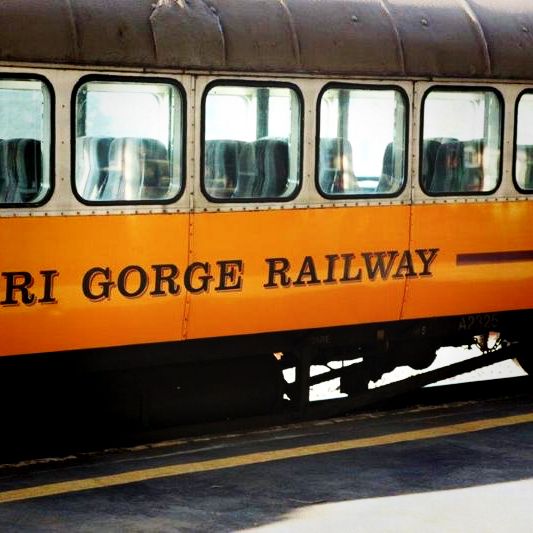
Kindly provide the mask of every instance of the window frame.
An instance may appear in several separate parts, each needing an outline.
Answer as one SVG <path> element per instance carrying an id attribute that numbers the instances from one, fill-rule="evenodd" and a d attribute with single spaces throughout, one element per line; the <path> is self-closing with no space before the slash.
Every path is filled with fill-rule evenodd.
<path id="1" fill-rule="evenodd" d="M 70 100 L 71 130 L 71 189 L 75 197 L 80 203 L 90 206 L 120 206 L 143 205 L 167 205 L 175 203 L 183 196 L 187 181 L 187 158 L 186 154 L 187 142 L 187 94 L 181 83 L 174 79 L 166 77 L 121 76 L 109 75 L 89 74 L 80 78 L 73 87 Z M 76 114 L 77 97 L 81 86 L 91 82 L 132 83 L 151 84 L 155 83 L 171 85 L 176 88 L 181 100 L 181 118 L 180 122 L 181 136 L 181 174 L 180 185 L 177 192 L 173 197 L 166 199 L 144 200 L 107 200 L 101 201 L 87 200 L 80 195 L 76 186 Z"/>
<path id="2" fill-rule="evenodd" d="M 422 193 L 429 197 L 436 198 L 471 197 L 482 196 L 486 197 L 496 194 L 503 182 L 504 137 L 505 131 L 505 100 L 499 90 L 495 87 L 484 85 L 433 85 L 425 90 L 420 103 L 420 119 L 418 149 L 419 156 L 418 167 L 418 184 Z M 495 187 L 490 191 L 438 192 L 432 193 L 426 190 L 422 182 L 423 160 L 423 151 L 425 116 L 425 103 L 428 96 L 434 91 L 445 92 L 465 93 L 480 92 L 489 92 L 495 95 L 499 104 L 500 132 L 499 145 L 500 155 L 498 169 L 498 178 Z"/>
<path id="3" fill-rule="evenodd" d="M 410 140 L 410 102 L 408 93 L 403 87 L 393 84 L 371 84 L 349 83 L 329 82 L 322 87 L 317 97 L 316 112 L 315 158 L 315 189 L 322 198 L 339 202 L 345 202 L 352 199 L 368 201 L 396 198 L 402 195 L 406 188 L 409 181 L 408 167 L 411 143 Z M 320 160 L 321 107 L 322 100 L 324 93 L 331 89 L 392 91 L 396 91 L 400 94 L 404 104 L 405 112 L 404 137 L 404 150 L 405 156 L 403 164 L 404 177 L 402 185 L 397 191 L 390 193 L 362 194 L 332 194 L 324 192 L 321 188 L 319 180 Z"/>
<path id="4" fill-rule="evenodd" d="M 7 80 L 36 81 L 41 82 L 48 92 L 50 110 L 49 119 L 49 129 L 50 143 L 48 157 L 49 155 L 49 174 L 48 179 L 49 187 L 47 192 L 42 199 L 37 202 L 0 203 L 0 209 L 38 208 L 49 202 L 55 190 L 55 159 L 56 137 L 56 103 L 54 87 L 48 78 L 40 74 L 26 73 L 19 73 L 2 73 L 0 76 L 0 81 L 5 79 Z M 45 155 L 43 150 L 43 157 Z"/>
<path id="5" fill-rule="evenodd" d="M 516 172 L 517 150 L 518 145 L 517 141 L 518 131 L 518 114 L 519 104 L 521 99 L 524 95 L 529 94 L 533 95 L 533 86 L 532 88 L 528 88 L 521 91 L 519 93 L 516 97 L 515 105 L 514 122 L 513 140 L 512 163 L 512 179 L 515 189 L 522 194 L 531 195 L 533 194 L 533 188 L 529 189 L 525 189 L 519 186 L 517 179 Z"/>
<path id="6" fill-rule="evenodd" d="M 201 100 L 200 154 L 200 189 L 204 198 L 209 202 L 215 204 L 255 204 L 278 203 L 286 203 L 294 200 L 300 193 L 303 187 L 304 131 L 305 104 L 302 92 L 296 84 L 289 82 L 283 82 L 272 80 L 248 80 L 242 79 L 219 79 L 209 82 L 204 89 Z M 298 122 L 299 124 L 299 133 L 298 137 L 299 143 L 298 172 L 298 183 L 294 190 L 290 195 L 283 197 L 261 197 L 239 198 L 218 198 L 210 196 L 207 191 L 205 185 L 205 158 L 206 142 L 205 138 L 206 128 L 206 103 L 208 94 L 213 88 L 218 86 L 229 86 L 259 88 L 284 88 L 293 90 L 298 100 L 300 114 Z"/>

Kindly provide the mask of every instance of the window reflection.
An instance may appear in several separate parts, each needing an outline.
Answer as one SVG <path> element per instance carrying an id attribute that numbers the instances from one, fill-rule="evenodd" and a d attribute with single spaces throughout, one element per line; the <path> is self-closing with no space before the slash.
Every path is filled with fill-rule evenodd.
<path id="1" fill-rule="evenodd" d="M 421 182 L 422 188 L 429 194 L 471 194 L 494 191 L 498 184 L 500 175 L 501 111 L 499 99 L 493 91 L 452 90 L 432 90 L 425 99 L 422 149 Z"/>
<path id="2" fill-rule="evenodd" d="M 517 119 L 516 153 L 515 166 L 515 177 L 516 183 L 520 189 L 527 191 L 533 190 L 533 94 L 527 93 L 521 96 L 518 106 Z"/>
<path id="3" fill-rule="evenodd" d="M 206 195 L 210 198 L 222 201 L 237 202 L 243 200 L 263 201 L 290 198 L 296 191 L 300 178 L 300 102 L 294 90 L 283 87 L 252 87 L 240 85 L 218 85 L 210 89 L 205 98 L 205 123 L 203 185 Z"/>
<path id="4" fill-rule="evenodd" d="M 324 92 L 320 105 L 320 132 L 318 174 L 318 182 L 320 190 L 327 195 L 337 196 L 346 196 L 395 194 L 402 188 L 405 178 L 405 153 L 406 107 L 404 99 L 400 91 L 388 89 L 373 89 L 330 88 Z"/>
<path id="5" fill-rule="evenodd" d="M 76 109 L 76 188 L 79 195 L 85 200 L 93 202 L 148 202 L 169 201 L 176 197 L 181 187 L 182 142 L 181 121 L 182 105 L 180 93 L 175 85 L 167 83 L 116 81 L 91 81 L 82 85 L 77 92 Z"/>
<path id="6" fill-rule="evenodd" d="M 50 93 L 44 83 L 34 80 L 0 79 L 0 205 L 36 204 L 43 200 L 50 189 L 51 119 Z"/>

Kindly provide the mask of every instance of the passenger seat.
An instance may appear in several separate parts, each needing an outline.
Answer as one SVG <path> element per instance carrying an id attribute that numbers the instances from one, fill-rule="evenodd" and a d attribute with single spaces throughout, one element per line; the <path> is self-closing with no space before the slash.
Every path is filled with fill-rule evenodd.
<path id="1" fill-rule="evenodd" d="M 334 138 L 321 138 L 319 146 L 319 184 L 322 191 L 327 194 L 356 192 L 349 190 L 345 190 L 344 183 L 344 174 L 348 173 L 355 185 L 356 179 L 353 170 L 353 160 L 351 143 L 346 139 L 338 137 Z"/>
<path id="2" fill-rule="evenodd" d="M 41 141 L 24 137 L 0 141 L 0 162 L 2 169 L 0 184 L 0 203 L 21 203 L 30 202 L 36 199 L 42 189 L 42 164 Z"/>
<path id="3" fill-rule="evenodd" d="M 211 140 L 206 142 L 205 155 L 204 178 L 205 187 L 208 194 L 215 198 L 231 198 L 234 194 L 236 190 L 238 181 L 240 152 L 245 144 L 243 141 L 231 140 Z"/>
<path id="4" fill-rule="evenodd" d="M 255 197 L 264 198 L 280 198 L 286 193 L 289 177 L 289 154 L 288 143 L 285 139 L 268 138 L 259 139 L 254 143 L 254 147 L 257 169 L 257 178 L 255 186 Z"/>
<path id="5" fill-rule="evenodd" d="M 110 145 L 114 138 L 108 137 L 81 137 L 77 139 L 77 156 L 76 187 L 78 192 L 83 199 L 91 201 L 101 199 L 102 194 L 107 182 L 109 174 L 109 157 Z"/>
<path id="6" fill-rule="evenodd" d="M 156 199 L 164 199 L 170 183 L 168 154 L 164 145 L 156 139 L 124 137 L 125 138 L 116 138 L 110 143 L 109 158 L 109 176 L 100 196 L 100 200 L 117 201 L 128 201 Z"/>
<path id="7" fill-rule="evenodd" d="M 464 147 L 462 143 L 457 141 L 443 143 L 439 148 L 436 158 L 434 174 L 431 184 L 430 192 L 437 193 L 454 193 L 461 192 L 461 184 L 463 169 L 463 153 Z"/>

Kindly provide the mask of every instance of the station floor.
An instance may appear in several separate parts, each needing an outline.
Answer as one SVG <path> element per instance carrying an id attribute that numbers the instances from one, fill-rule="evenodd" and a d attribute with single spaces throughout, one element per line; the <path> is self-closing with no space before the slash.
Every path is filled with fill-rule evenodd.
<path id="1" fill-rule="evenodd" d="M 383 532 L 533 532 L 533 393 L 526 397 L 464 402 L 434 407 L 428 406 L 354 416 L 237 434 L 183 440 L 67 458 L 0 467 L 0 532 L 51 531 L 170 531 Z"/>

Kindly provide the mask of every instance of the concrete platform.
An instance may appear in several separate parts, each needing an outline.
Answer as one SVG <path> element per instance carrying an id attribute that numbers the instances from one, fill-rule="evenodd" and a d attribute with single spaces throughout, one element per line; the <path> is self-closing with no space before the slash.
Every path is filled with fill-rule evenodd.
<path id="1" fill-rule="evenodd" d="M 4 532 L 37 531 L 351 531 L 427 531 L 528 532 L 533 530 L 533 395 L 525 397 L 458 403 L 450 405 L 377 413 L 247 433 L 163 443 L 131 449 L 0 468 L 0 530 Z"/>

